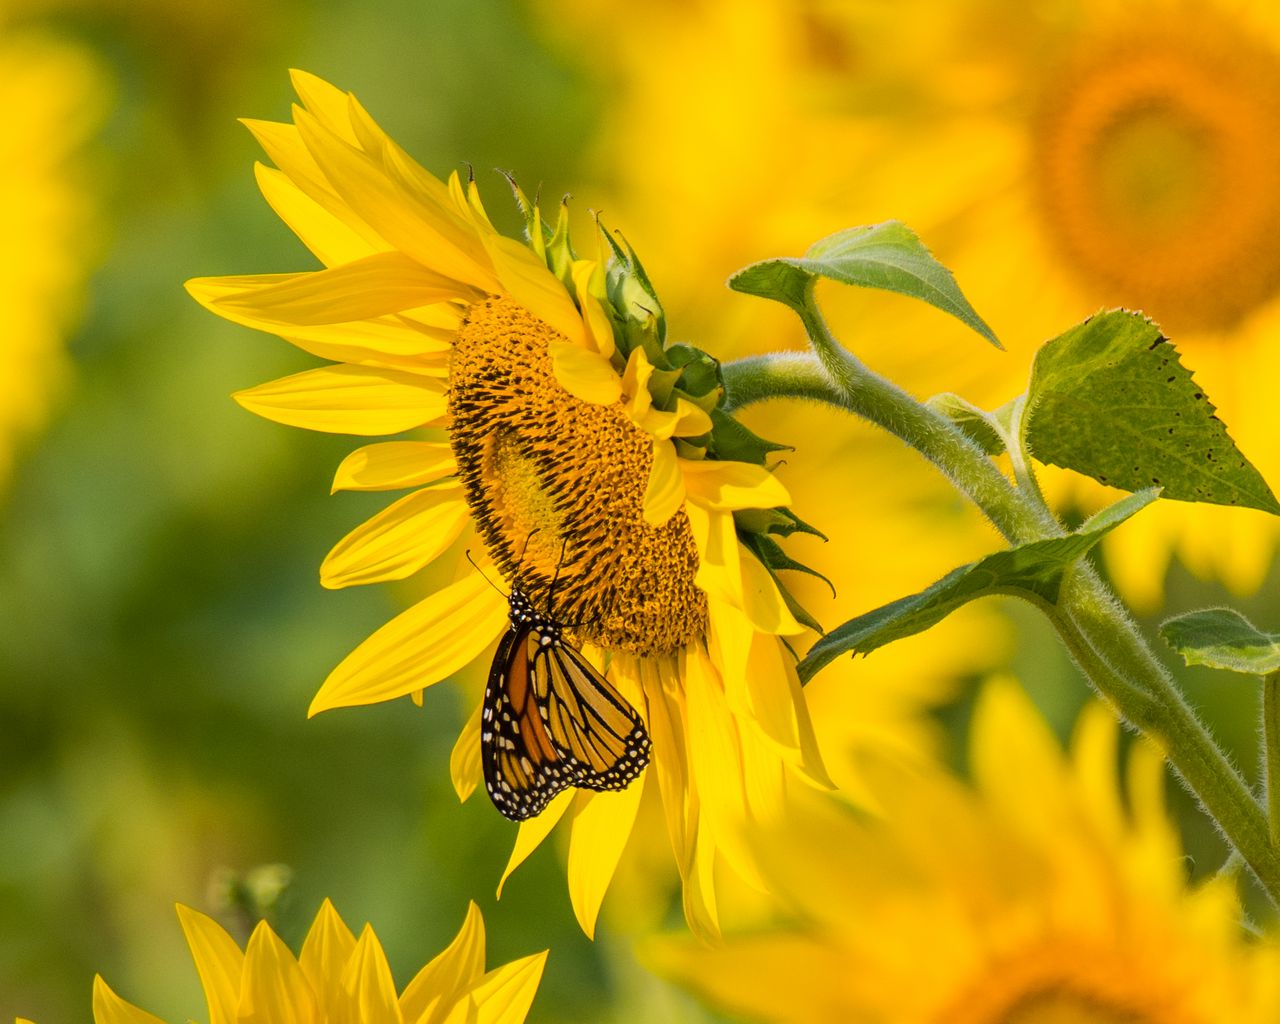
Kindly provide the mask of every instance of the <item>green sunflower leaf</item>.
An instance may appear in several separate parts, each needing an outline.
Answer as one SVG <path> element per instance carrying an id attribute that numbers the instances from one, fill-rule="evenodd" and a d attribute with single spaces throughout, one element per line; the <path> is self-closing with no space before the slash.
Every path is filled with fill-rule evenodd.
<path id="1" fill-rule="evenodd" d="M 805 309 L 807 291 L 814 278 L 823 277 L 846 284 L 892 291 L 920 299 L 958 318 L 998 348 L 1003 348 L 989 326 L 978 316 L 960 290 L 949 270 L 936 260 L 911 229 L 897 220 L 844 230 L 814 243 L 802 258 L 778 258 L 755 263 L 735 273 L 728 282 L 734 290 L 780 301 L 798 311 Z"/>
<path id="2" fill-rule="evenodd" d="M 1164 640 L 1180 654 L 1188 665 L 1201 665 L 1238 673 L 1265 675 L 1280 671 L 1280 633 L 1267 633 L 1259 630 L 1237 611 L 1225 607 L 1188 613 L 1168 620 L 1159 629 Z"/>
<path id="3" fill-rule="evenodd" d="M 1239 451 L 1203 391 L 1181 363 L 1178 352 L 1150 319 L 1121 309 L 1101 312 L 1045 344 L 1035 357 L 1028 393 L 1025 435 L 1029 450 L 1041 461 L 1079 472 L 1106 484 L 1129 490 L 1158 485 L 1166 498 L 1250 507 L 1280 515 L 1280 504 L 1258 471 Z"/>
<path id="4" fill-rule="evenodd" d="M 843 624 L 817 642 L 798 666 L 800 678 L 805 681 L 840 654 L 866 654 L 893 641 L 924 631 L 967 602 L 989 595 L 1010 595 L 1052 604 L 1057 601 L 1061 585 L 1068 572 L 1110 531 L 1157 498 L 1158 491 L 1149 489 L 1127 497 L 1096 514 L 1071 535 L 1028 543 L 989 555 L 976 562 L 958 568 L 923 591 L 894 601 Z"/>
<path id="5" fill-rule="evenodd" d="M 998 455 L 1005 451 L 1005 441 L 993 416 L 953 393 L 942 393 L 931 397 L 924 403 L 946 417 L 983 450 L 987 455 Z"/>

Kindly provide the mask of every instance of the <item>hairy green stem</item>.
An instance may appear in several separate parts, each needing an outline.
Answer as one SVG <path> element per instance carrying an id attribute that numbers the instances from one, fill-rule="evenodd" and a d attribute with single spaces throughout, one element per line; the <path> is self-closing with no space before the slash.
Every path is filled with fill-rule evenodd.
<path id="1" fill-rule="evenodd" d="M 1143 639 L 1130 615 L 1091 568 L 1082 564 L 1065 583 L 1057 604 L 1044 608 L 1060 638 L 1090 682 L 1130 724 L 1160 741 L 1176 771 L 1257 877 L 1273 901 L 1280 905 L 1280 846 L 1274 838 L 1280 817 L 1280 785 L 1268 788 L 1270 820 L 1248 786 L 1178 691 L 1176 684 Z M 867 368 L 833 338 L 815 304 L 810 287 L 803 306 L 797 308 L 812 342 L 813 354 L 790 353 L 731 362 L 723 367 L 728 403 L 735 409 L 769 398 L 790 397 L 820 401 L 856 413 L 895 434 L 939 467 L 992 521 L 1011 544 L 1062 536 L 1064 530 L 1020 472 L 1020 488 L 1007 479 L 984 453 L 951 422 Z M 1280 682 L 1273 678 L 1267 724 L 1280 737 Z M 1268 732 L 1268 778 L 1280 779 L 1280 738 L 1273 743 Z"/>
<path id="2" fill-rule="evenodd" d="M 1280 672 L 1273 672 L 1263 677 L 1263 727 L 1265 786 L 1270 836 L 1273 847 L 1280 849 Z"/>

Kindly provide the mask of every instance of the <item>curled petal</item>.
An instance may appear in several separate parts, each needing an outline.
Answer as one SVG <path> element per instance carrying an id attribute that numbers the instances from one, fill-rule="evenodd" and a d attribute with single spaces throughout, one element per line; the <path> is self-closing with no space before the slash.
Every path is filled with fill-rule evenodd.
<path id="1" fill-rule="evenodd" d="M 556 378 L 570 394 L 583 401 L 599 405 L 608 404 L 617 400 L 621 394 L 621 380 L 608 359 L 598 353 L 572 342 L 554 340 L 548 345 Z"/>
<path id="2" fill-rule="evenodd" d="M 723 511 L 751 508 L 775 508 L 790 504 L 790 497 L 784 485 L 765 467 L 749 463 L 707 460 L 700 461 L 682 460 L 681 465 L 690 500 L 714 510 Z"/>
<path id="3" fill-rule="evenodd" d="M 646 522 L 655 526 L 665 523 L 682 507 L 686 494 L 684 478 L 681 472 L 680 461 L 670 441 L 655 439 L 653 445 L 653 458 L 643 503 L 643 515 Z"/>

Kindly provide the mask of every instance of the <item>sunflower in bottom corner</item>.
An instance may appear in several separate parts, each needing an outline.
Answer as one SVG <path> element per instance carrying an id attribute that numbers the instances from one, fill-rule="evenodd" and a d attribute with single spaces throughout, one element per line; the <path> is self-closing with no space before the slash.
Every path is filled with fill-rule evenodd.
<path id="1" fill-rule="evenodd" d="M 781 897 L 786 921 L 728 937 L 717 949 L 678 938 L 653 940 L 642 950 L 641 961 L 717 1006 L 762 1021 L 898 1024 L 1260 1024 L 1280 1019 L 1280 947 L 1273 938 L 1245 936 L 1234 878 L 1224 874 L 1191 888 L 1178 832 L 1163 803 L 1163 757 L 1143 740 L 1134 744 L 1125 764 L 1126 793 L 1117 790 L 1118 725 L 1101 704 L 1084 710 L 1067 757 L 1018 686 L 1006 680 L 989 683 L 977 706 L 970 742 L 974 789 L 941 771 L 907 772 L 886 766 L 868 773 L 887 810 L 883 819 L 860 816 L 833 798 L 806 810 L 763 856 L 766 876 Z"/>
<path id="2" fill-rule="evenodd" d="M 232 937 L 211 918 L 179 904 L 178 914 L 208 1002 L 209 1024 L 305 1024 L 322 1021 L 355 1021 L 371 1024 L 522 1024 L 536 993 L 547 955 L 545 951 L 485 972 L 485 937 L 483 920 L 475 904 L 470 904 L 463 926 L 451 944 L 419 972 L 398 995 L 386 957 L 373 929 L 366 925 L 357 940 L 327 899 L 316 917 L 296 958 L 264 920 L 255 928 L 243 952 Z M 123 1000 L 97 975 L 93 990 L 93 1024 L 165 1024 L 157 1017 Z"/>
<path id="3" fill-rule="evenodd" d="M 791 777 L 828 787 L 793 663 L 781 639 L 810 621 L 778 581 L 774 570 L 793 567 L 777 540 L 808 527 L 787 509 L 788 491 L 766 465 L 771 446 L 722 412 L 718 363 L 692 346 L 666 344 L 663 311 L 640 264 L 624 241 L 602 231 L 600 259 L 578 259 L 570 243 L 564 205 L 554 227 L 515 189 L 528 223 L 527 243 L 498 235 L 481 205 L 475 182 L 438 181 L 388 138 L 353 97 L 310 75 L 293 74 L 302 101 L 289 124 L 247 122 L 277 167 L 258 167 L 258 181 L 269 203 L 325 266 L 310 272 L 194 280 L 187 287 L 207 308 L 226 318 L 282 337 L 331 364 L 238 393 L 240 404 L 269 419 L 308 429 L 365 435 L 420 433 L 359 448 L 339 466 L 333 489 L 410 491 L 339 542 L 321 566 L 321 583 L 334 588 L 406 578 L 448 554 L 455 579 L 376 631 L 334 670 L 315 697 L 310 713 L 415 695 L 481 657 L 503 636 L 484 698 L 463 731 L 450 766 L 463 800 L 484 780 L 497 808 L 521 823 L 508 873 L 568 814 L 572 819 L 568 872 L 574 910 L 588 934 L 635 822 L 642 788 L 657 786 L 684 888 L 686 917 L 704 933 L 717 928 L 713 875 L 722 860 L 751 876 L 744 824 L 776 815 Z"/>

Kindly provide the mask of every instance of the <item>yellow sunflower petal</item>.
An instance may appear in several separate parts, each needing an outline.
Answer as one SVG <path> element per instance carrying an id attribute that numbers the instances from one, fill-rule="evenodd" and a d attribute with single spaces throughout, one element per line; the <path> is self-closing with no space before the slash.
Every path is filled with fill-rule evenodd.
<path id="1" fill-rule="evenodd" d="M 237 290 L 215 301 L 215 311 L 225 309 L 264 323 L 305 327 L 354 322 L 454 300 L 473 301 L 481 295 L 397 252 L 376 252 L 345 264 L 315 271 L 231 277 L 222 280 Z"/>
<path id="2" fill-rule="evenodd" d="M 677 406 L 675 410 L 669 411 L 650 409 L 638 422 L 641 427 L 658 439 L 668 439 L 674 436 L 695 437 L 706 433 L 712 429 L 711 417 L 703 410 L 684 398 L 677 398 Z"/>
<path id="3" fill-rule="evenodd" d="M 789 636 L 804 632 L 805 627 L 796 620 L 783 599 L 776 583 L 764 565 L 752 554 L 739 546 L 739 570 L 741 575 L 743 610 L 758 631 L 766 634 Z"/>
<path id="4" fill-rule="evenodd" d="M 497 895 L 500 897 L 506 881 L 519 866 L 538 847 L 554 828 L 569 807 L 575 794 L 574 789 L 567 789 L 554 797 L 539 815 L 521 822 L 513 849 L 497 887 Z"/>
<path id="5" fill-rule="evenodd" d="M 261 163 L 255 163 L 254 172 L 261 193 L 276 214 L 326 267 L 349 263 L 377 251 L 362 234 L 324 208 L 281 171 Z"/>
<path id="6" fill-rule="evenodd" d="M 95 1024 L 166 1024 L 161 1019 L 126 1002 L 114 993 L 101 976 L 95 975 L 93 987 L 92 1006 Z"/>
<path id="7" fill-rule="evenodd" d="M 394 490 L 426 485 L 456 474 L 457 468 L 450 444 L 431 442 L 382 442 L 361 447 L 350 453 L 336 469 L 331 494 L 341 490 L 362 491 Z"/>
<path id="8" fill-rule="evenodd" d="M 599 263 L 589 260 L 575 260 L 571 268 L 571 277 L 578 300 L 582 308 L 582 316 L 585 326 L 585 340 L 592 349 L 607 359 L 611 358 L 616 350 L 612 328 L 601 304 L 592 288 L 593 278 L 601 273 Z"/>
<path id="9" fill-rule="evenodd" d="M 349 110 L 350 95 L 320 77 L 297 68 L 289 70 L 290 81 L 304 108 L 329 129 L 352 145 L 357 145 L 357 136 L 352 126 Z"/>
<path id="10" fill-rule="evenodd" d="M 1017 682 L 1008 678 L 997 678 L 989 683 L 981 693 L 974 711 L 970 755 L 974 778 L 985 795 L 1005 815 L 1038 840 L 1052 842 L 1052 836 L 1060 830 L 1062 813 L 1058 809 L 1064 802 L 1067 785 L 1060 747 L 1043 717 L 1038 714 Z M 1009 771 L 1010 764 L 1017 765 L 1017 771 Z"/>
<path id="11" fill-rule="evenodd" d="M 306 371 L 237 392 L 232 397 L 252 413 L 282 424 L 326 432 L 369 436 L 396 433 L 431 422 L 443 416 L 447 408 L 444 386 L 435 379 L 389 370 L 347 366 L 335 366 Z"/>
<path id="12" fill-rule="evenodd" d="M 740 547 L 732 516 L 728 513 L 709 511 L 701 504 L 686 503 L 685 509 L 699 554 L 699 562 L 696 578 L 697 586 L 709 596 L 719 598 L 742 610 L 744 606 Z"/>
<path id="13" fill-rule="evenodd" d="M 361 934 L 354 953 L 343 976 L 343 985 L 346 995 L 345 1006 L 347 1019 L 365 1024 L 402 1024 L 402 1018 L 394 981 L 383 949 L 371 927 L 367 923 Z M 342 1020 L 340 1009 L 333 1017 Z"/>
<path id="14" fill-rule="evenodd" d="M 692 847 L 698 804 L 696 791 L 691 784 L 688 770 L 685 737 L 686 716 L 683 705 L 683 696 L 678 687 L 663 687 L 661 679 L 654 679 L 647 689 L 647 723 L 652 745 L 651 771 L 658 781 L 669 834 L 682 874 L 692 862 Z"/>
<path id="15" fill-rule="evenodd" d="M 501 283 L 490 267 L 480 263 L 460 240 L 474 235 L 457 217 L 440 206 L 424 204 L 421 198 L 404 190 L 369 156 L 341 139 L 304 110 L 295 109 L 294 118 L 300 137 L 326 179 L 328 186 L 389 244 L 423 266 L 488 294 L 502 291 Z"/>
<path id="16" fill-rule="evenodd" d="M 298 959 L 303 973 L 322 1005 L 327 1008 L 339 1006 L 343 997 L 342 981 L 344 973 L 356 949 L 356 939 L 329 900 L 325 898 L 308 932 Z"/>
<path id="17" fill-rule="evenodd" d="M 484 780 L 481 761 L 481 724 L 483 703 L 479 703 L 469 717 L 452 749 L 450 759 L 450 771 L 451 779 L 460 802 L 465 802 L 480 784 Z"/>
<path id="18" fill-rule="evenodd" d="M 743 840 L 749 820 L 744 787 L 743 758 L 738 724 L 728 707 L 722 683 L 714 666 L 704 652 L 690 652 L 685 673 L 688 723 L 689 768 L 698 782 L 700 798 L 699 845 L 711 840 L 722 851 L 738 873 L 745 878 L 755 880 L 758 872 Z"/>
<path id="19" fill-rule="evenodd" d="M 780 643 L 766 636 L 757 636 L 751 647 L 750 665 L 746 678 L 753 716 L 765 733 L 785 752 L 794 756 L 793 764 L 817 786 L 829 789 L 836 788 L 824 764 L 808 707 L 793 661 Z"/>
<path id="20" fill-rule="evenodd" d="M 475 1019 L 478 1024 L 522 1024 L 525 1020 L 540 983 L 548 951 L 544 951 L 507 964 L 490 972 L 471 990 L 470 995 L 476 1006 L 477 1012 Z"/>
<path id="21" fill-rule="evenodd" d="M 438 1024 L 445 1019 L 450 1008 L 483 977 L 485 956 L 485 929 L 480 910 L 474 902 L 469 902 L 466 917 L 458 933 L 447 948 L 421 969 L 400 996 L 400 1008 L 405 1024 Z"/>
<path id="22" fill-rule="evenodd" d="M 582 318 L 563 284 L 527 246 L 516 240 L 487 231 L 480 235 L 502 285 L 502 291 L 526 310 L 563 335 L 568 342 L 588 352 Z"/>
<path id="23" fill-rule="evenodd" d="M 633 829 L 643 789 L 643 778 L 639 778 L 622 791 L 582 793 L 573 821 L 567 872 L 570 897 L 578 922 L 589 939 L 594 937 L 594 929 L 602 901 Z"/>
<path id="24" fill-rule="evenodd" d="M 609 360 L 605 357 L 576 343 L 555 339 L 548 346 L 556 379 L 573 396 L 589 403 L 603 405 L 616 401 L 621 395 L 622 382 Z"/>
<path id="25" fill-rule="evenodd" d="M 183 905 L 178 904 L 176 910 L 208 1003 L 209 1024 L 236 1024 L 236 1011 L 239 997 L 244 955 L 234 939 L 210 917 Z"/>
<path id="26" fill-rule="evenodd" d="M 722 511 L 752 508 L 774 508 L 790 504 L 790 497 L 784 485 L 766 467 L 742 462 L 707 460 L 698 461 L 680 460 L 689 499 L 711 509 Z"/>
<path id="27" fill-rule="evenodd" d="M 699 822 L 694 846 L 692 863 L 683 879 L 682 901 L 685 918 L 692 932 L 705 942 L 714 943 L 719 942 L 721 936 L 714 882 L 715 844 L 711 841 L 707 823 L 704 817 Z"/>
<path id="28" fill-rule="evenodd" d="M 281 1024 L 317 1024 L 319 1017 L 314 994 L 293 955 L 265 922 L 260 922 L 253 932 L 246 947 L 244 969 L 236 1020 L 242 1022 Z"/>
<path id="29" fill-rule="evenodd" d="M 339 707 L 367 704 L 393 699 L 434 684 L 456 672 L 480 655 L 499 635 L 507 619 L 509 606 L 505 596 L 495 592 L 481 573 L 466 573 L 462 578 L 401 613 L 366 639 L 333 670 L 313 700 L 307 715 Z"/>
<path id="30" fill-rule="evenodd" d="M 683 504 L 686 494 L 684 478 L 674 446 L 668 441 L 655 439 L 653 447 L 653 460 L 643 502 L 643 515 L 646 522 L 657 527 L 668 521 Z"/>
<path id="31" fill-rule="evenodd" d="M 229 321 L 277 335 L 311 354 L 335 361 L 361 363 L 395 360 L 402 365 L 425 372 L 431 369 L 425 362 L 436 356 L 447 356 L 451 350 L 451 339 L 456 330 L 456 312 L 452 312 L 452 323 L 446 311 L 453 307 L 440 305 L 414 310 L 411 316 L 400 314 L 340 324 L 326 324 L 315 326 L 282 325 L 228 305 L 223 300 L 238 295 L 247 282 L 262 280 L 257 277 L 215 277 L 190 279 L 185 285 L 188 292 L 207 309 Z"/>
<path id="32" fill-rule="evenodd" d="M 647 385 L 654 369 L 643 348 L 638 346 L 630 352 L 622 377 L 622 397 L 629 415 L 634 422 L 641 423 L 652 407 L 652 396 Z"/>
<path id="33" fill-rule="evenodd" d="M 274 165 L 322 208 L 361 237 L 371 251 L 384 251 L 394 247 L 351 209 L 351 208 L 333 189 L 324 174 L 306 147 L 295 125 L 249 119 L 242 119 L 242 123 L 249 129 Z"/>
<path id="34" fill-rule="evenodd" d="M 1118 763 L 1119 727 L 1114 715 L 1102 704 L 1092 703 L 1081 710 L 1072 733 L 1071 763 L 1080 791 L 1086 795 L 1083 805 L 1090 817 L 1093 827 L 1110 842 L 1121 843 L 1126 827 L 1126 812 L 1117 787 L 1115 767 Z"/>
<path id="35" fill-rule="evenodd" d="M 402 579 L 414 574 L 430 563 L 453 543 L 470 521 L 470 512 L 459 483 L 445 483 L 414 492 L 401 498 L 342 538 L 327 555 L 320 568 L 320 581 L 324 587 L 331 589 Z"/>

